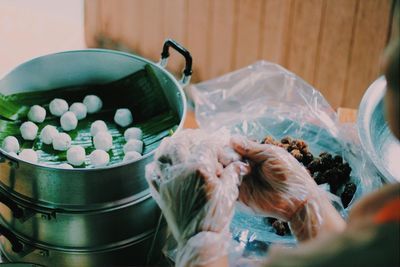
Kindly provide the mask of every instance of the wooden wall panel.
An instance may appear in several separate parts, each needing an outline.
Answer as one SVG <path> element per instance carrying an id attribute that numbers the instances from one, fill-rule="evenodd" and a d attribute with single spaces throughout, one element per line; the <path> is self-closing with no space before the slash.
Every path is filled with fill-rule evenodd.
<path id="1" fill-rule="evenodd" d="M 285 56 L 288 38 L 290 22 L 290 14 L 291 6 L 294 1 L 292 0 L 266 0 L 265 2 L 264 15 L 263 26 L 262 28 L 263 32 L 262 36 L 263 36 L 261 47 L 262 45 L 262 58 L 283 65 L 284 63 Z"/>
<path id="2" fill-rule="evenodd" d="M 183 44 L 185 40 L 185 13 L 186 7 L 185 0 L 168 0 L 168 4 L 164 4 L 163 13 L 163 39 L 171 38 Z M 171 71 L 177 75 L 180 75 L 182 70 L 184 66 L 184 59 L 178 54 L 171 49 L 171 54 L 170 58 L 168 62 L 167 69 Z M 159 57 L 161 52 L 162 47 L 160 45 L 159 50 Z"/>
<path id="3" fill-rule="evenodd" d="M 160 57 L 161 48 L 164 40 L 164 26 L 163 7 L 166 1 L 162 0 L 147 0 L 141 2 L 142 8 L 140 11 L 142 14 L 142 31 L 145 30 L 145 34 L 143 34 L 141 40 L 142 44 L 141 55 L 154 61 L 158 61 Z"/>
<path id="4" fill-rule="evenodd" d="M 111 2 L 112 1 L 105 0 L 101 0 L 100 3 L 100 17 L 102 33 L 112 39 L 116 41 L 119 41 L 121 34 L 121 23 L 120 25 L 121 20 L 115 18 L 119 16 L 119 13 L 121 9 L 120 1 L 119 0 Z"/>
<path id="5" fill-rule="evenodd" d="M 282 65 L 298 75 L 321 91 L 333 107 L 343 106 L 357 108 L 362 95 L 367 87 L 379 74 L 379 58 L 387 41 L 389 32 L 391 0 L 167 0 L 85 0 L 85 17 L 86 39 L 89 48 L 99 45 L 119 49 L 121 44 L 136 53 L 155 61 L 159 60 L 162 44 L 167 37 L 174 38 L 192 53 L 194 66 L 193 83 L 212 78 L 245 66 L 261 59 L 265 59 Z M 167 69 L 180 73 L 183 67 L 184 60 L 172 52 Z M 111 45 L 96 42 L 100 37 L 112 39 Z"/>
<path id="6" fill-rule="evenodd" d="M 101 31 L 100 22 L 99 24 L 100 19 L 99 17 L 100 13 L 99 8 L 100 10 L 100 3 L 96 0 L 88 0 L 84 2 L 85 8 L 84 7 L 85 13 L 84 19 L 85 35 L 85 41 L 87 46 L 89 47 L 93 47 L 97 46 L 97 38 Z"/>
<path id="7" fill-rule="evenodd" d="M 324 25 L 321 35 L 318 51 L 318 57 L 316 65 L 314 85 L 321 91 L 324 96 L 328 98 L 333 106 L 339 106 L 343 98 L 348 69 L 348 64 L 351 50 L 352 34 L 355 27 L 356 21 L 355 17 L 357 5 L 361 0 L 336 0 L 334 1 L 327 1 L 326 9 L 322 24 Z"/>
<path id="8" fill-rule="evenodd" d="M 364 91 L 380 73 L 380 58 L 388 39 L 388 26 L 390 22 L 390 18 L 388 14 L 391 8 L 391 0 L 361 0 L 356 20 L 356 27 L 354 33 L 354 40 L 352 46 L 346 85 L 344 89 L 345 91 L 342 101 L 342 106 L 357 107 Z"/>
<path id="9" fill-rule="evenodd" d="M 319 40 L 322 27 L 322 19 L 325 0 L 295 0 L 292 12 L 291 28 L 289 35 L 289 43 L 287 47 L 285 64 L 288 68 L 308 82 L 312 84 L 314 81 L 314 76 L 316 65 Z"/>
<path id="10" fill-rule="evenodd" d="M 193 74 L 192 81 L 196 82 L 201 80 L 206 79 L 209 67 L 209 58 L 211 45 L 209 41 L 213 24 L 211 13 L 211 0 L 204 0 L 200 1 L 196 0 L 187 0 L 186 15 L 187 16 L 184 46 L 191 52 L 193 59 Z"/>
<path id="11" fill-rule="evenodd" d="M 122 2 L 121 3 L 121 8 L 119 16 L 115 20 L 121 21 L 121 30 L 120 28 L 121 36 L 121 42 L 135 53 L 141 54 L 143 49 L 142 36 L 146 34 L 143 31 L 144 22 L 142 10 L 142 0 L 118 0 Z"/>
<path id="12" fill-rule="evenodd" d="M 238 19 L 235 31 L 235 45 L 234 47 L 236 51 L 233 60 L 233 69 L 238 69 L 255 62 L 256 61 L 261 58 L 261 51 L 260 47 L 262 36 L 261 32 L 263 8 L 264 0 L 237 0 L 238 4 Z"/>
<path id="13" fill-rule="evenodd" d="M 235 28 L 237 21 L 236 13 L 238 9 L 237 5 L 238 1 L 226 0 L 220 0 L 216 1 L 212 1 L 211 14 L 213 18 L 213 26 L 211 30 L 210 45 L 211 51 L 209 61 L 209 70 L 208 77 L 216 77 L 229 72 L 232 70 L 234 54 L 236 52 L 234 48 L 235 38 Z"/>

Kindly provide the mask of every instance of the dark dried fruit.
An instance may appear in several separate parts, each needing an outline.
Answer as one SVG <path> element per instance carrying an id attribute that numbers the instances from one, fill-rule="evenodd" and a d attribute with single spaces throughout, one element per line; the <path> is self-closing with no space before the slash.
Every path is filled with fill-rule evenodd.
<path id="1" fill-rule="evenodd" d="M 328 183 L 330 187 L 330 191 L 335 194 L 338 193 L 339 189 L 343 187 L 350 179 L 351 168 L 348 163 L 343 161 L 343 157 L 338 155 L 334 156 L 327 152 L 320 153 L 319 158 L 313 156 L 313 155 L 308 149 L 307 143 L 300 139 L 294 139 L 289 136 L 282 138 L 280 142 L 276 140 L 271 136 L 267 136 L 263 141 L 263 143 L 279 146 L 287 150 L 298 161 L 304 165 L 317 184 L 321 184 Z"/>
<path id="2" fill-rule="evenodd" d="M 290 144 L 292 140 L 292 138 L 288 136 L 287 136 L 283 138 L 282 137 L 281 142 L 283 144 Z"/>
<path id="3" fill-rule="evenodd" d="M 352 169 L 351 168 L 347 162 L 345 164 L 344 162 L 342 169 L 344 173 L 344 175 L 349 176 L 351 172 Z"/>
<path id="4" fill-rule="evenodd" d="M 284 225 L 284 222 L 283 222 L 279 220 L 275 221 L 272 225 L 272 226 L 274 229 L 276 234 L 282 236 L 284 236 L 286 231 L 286 229 Z"/>
<path id="5" fill-rule="evenodd" d="M 324 172 L 324 176 L 327 178 L 329 183 L 338 183 L 339 181 L 339 177 L 337 169 L 333 168 L 331 169 L 329 169 Z"/>
<path id="6" fill-rule="evenodd" d="M 282 236 L 286 234 L 291 234 L 291 231 L 287 222 L 282 221 L 272 217 L 264 217 L 263 220 L 265 224 L 270 225 L 271 225 L 275 232 L 277 234 Z"/>
<path id="7" fill-rule="evenodd" d="M 327 153 L 321 153 L 320 159 L 321 159 L 322 168 L 325 170 L 329 169 L 333 167 L 334 167 L 334 162 L 331 154 Z"/>
<path id="8" fill-rule="evenodd" d="M 346 176 L 342 168 L 338 166 L 337 168 L 336 166 L 337 173 L 340 181 L 346 181 L 349 176 Z"/>
<path id="9" fill-rule="evenodd" d="M 303 158 L 303 154 L 299 151 L 301 150 L 296 149 L 294 150 L 293 150 L 290 152 L 292 156 L 296 158 L 296 161 L 297 159 L 300 163 L 301 162 Z"/>
<path id="10" fill-rule="evenodd" d="M 290 144 L 289 145 L 287 149 L 288 152 L 290 152 L 295 149 L 298 149 Z"/>
<path id="11" fill-rule="evenodd" d="M 331 155 L 327 152 L 321 152 L 319 155 L 320 158 L 327 157 L 331 157 Z"/>
<path id="12" fill-rule="evenodd" d="M 339 184 L 337 183 L 329 183 L 330 187 L 330 192 L 333 194 L 337 195 L 338 190 L 339 188 Z"/>
<path id="13" fill-rule="evenodd" d="M 312 173 L 320 171 L 322 168 L 321 160 L 318 158 L 317 158 L 313 160 L 307 165 L 307 169 Z"/>
<path id="14" fill-rule="evenodd" d="M 307 152 L 304 155 L 303 153 L 303 158 L 302 162 L 306 167 L 311 161 L 312 163 L 313 158 L 314 158 L 312 154 L 313 153 Z"/>
<path id="15" fill-rule="evenodd" d="M 341 184 L 337 170 L 334 168 L 333 168 L 325 171 L 323 175 L 327 178 L 326 179 L 330 186 L 330 190 L 332 193 L 336 193 L 337 190 Z"/>
<path id="16" fill-rule="evenodd" d="M 295 142 L 295 144 L 298 150 L 299 149 L 301 151 L 302 151 L 308 147 L 306 143 L 302 140 L 298 139 L 296 139 Z"/>
<path id="17" fill-rule="evenodd" d="M 298 140 L 294 139 L 290 142 L 291 147 L 294 149 L 298 149 L 297 145 L 297 141 Z"/>
<path id="18" fill-rule="evenodd" d="M 318 185 L 323 184 L 328 182 L 326 177 L 322 174 L 324 173 L 319 172 L 315 172 L 313 175 L 313 177 L 315 181 Z"/>
<path id="19" fill-rule="evenodd" d="M 346 184 L 343 192 L 341 195 L 341 200 L 344 208 L 348 207 L 348 206 L 352 199 L 356 191 L 356 186 L 355 184 L 350 182 Z"/>
<path id="20" fill-rule="evenodd" d="M 291 230 L 288 223 L 286 222 L 284 222 L 284 224 L 285 230 L 287 234 L 291 234 Z"/>
<path id="21" fill-rule="evenodd" d="M 342 164 L 343 162 L 343 158 L 341 156 L 337 155 L 334 157 L 334 162 L 338 164 Z"/>

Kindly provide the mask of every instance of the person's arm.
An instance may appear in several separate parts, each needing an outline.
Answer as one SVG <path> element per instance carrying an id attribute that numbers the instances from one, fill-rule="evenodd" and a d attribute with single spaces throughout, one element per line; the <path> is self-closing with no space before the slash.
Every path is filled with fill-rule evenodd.
<path id="1" fill-rule="evenodd" d="M 329 200 L 323 195 L 318 197 L 315 199 L 311 199 L 305 202 L 294 215 L 289 222 L 289 224 L 293 234 L 295 235 L 298 241 L 302 242 L 316 237 L 322 233 L 328 234 L 329 233 L 339 233 L 345 230 L 346 224 L 344 220 L 332 205 Z"/>
<path id="2" fill-rule="evenodd" d="M 228 265 L 228 256 L 224 256 L 214 261 L 204 265 L 198 265 L 194 267 L 227 267 Z"/>
<path id="3" fill-rule="evenodd" d="M 318 186 L 303 166 L 291 155 L 285 150 L 279 147 L 254 142 L 242 137 L 236 137 L 232 139 L 232 146 L 238 153 L 252 162 L 252 175 L 244 178 L 239 190 L 239 200 L 256 212 L 270 216 L 276 217 L 289 222 L 292 231 L 299 241 L 303 241 L 317 236 L 322 232 L 340 232 L 344 230 L 345 226 L 345 222 L 330 202 L 327 193 L 318 187 Z"/>
<path id="4" fill-rule="evenodd" d="M 146 166 L 146 178 L 149 184 L 151 194 L 161 209 L 173 236 L 178 245 L 175 260 L 176 266 L 180 267 L 199 266 L 226 266 L 230 242 L 229 225 L 233 215 L 235 203 L 238 197 L 238 186 L 241 174 L 247 174 L 247 168 L 245 163 L 238 161 L 239 156 L 233 158 L 232 163 L 229 156 L 224 153 L 224 144 L 200 130 L 186 130 L 163 140 L 154 156 L 155 161 Z"/>

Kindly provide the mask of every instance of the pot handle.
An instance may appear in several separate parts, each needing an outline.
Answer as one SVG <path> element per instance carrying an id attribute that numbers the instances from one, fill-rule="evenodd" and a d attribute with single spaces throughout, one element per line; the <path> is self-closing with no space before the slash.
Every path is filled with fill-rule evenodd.
<path id="1" fill-rule="evenodd" d="M 160 65 L 163 67 L 166 67 L 168 60 L 169 55 L 170 57 L 169 48 L 171 47 L 174 49 L 184 57 L 186 62 L 181 81 L 183 85 L 189 84 L 192 73 L 192 57 L 189 51 L 188 51 L 182 46 L 174 40 L 172 39 L 168 39 L 164 41 L 163 49 L 161 55 Z"/>
<path id="2" fill-rule="evenodd" d="M 8 239 L 12 246 L 12 250 L 16 253 L 18 253 L 22 251 L 23 249 L 23 245 L 18 239 L 15 234 L 14 234 L 8 229 L 2 225 L 0 225 L 0 235 L 2 235 L 7 239 Z"/>
<path id="3" fill-rule="evenodd" d="M 7 206 L 12 212 L 14 217 L 18 219 L 22 218 L 24 214 L 24 210 L 21 208 L 14 202 L 6 196 L 4 195 L 2 191 L 0 191 L 0 202 Z"/>

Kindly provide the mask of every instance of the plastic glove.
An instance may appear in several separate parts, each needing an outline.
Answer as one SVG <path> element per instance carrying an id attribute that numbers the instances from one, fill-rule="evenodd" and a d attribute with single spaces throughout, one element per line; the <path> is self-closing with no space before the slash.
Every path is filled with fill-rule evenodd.
<path id="1" fill-rule="evenodd" d="M 235 201 L 238 197 L 238 186 L 240 182 L 240 173 L 247 170 L 241 162 L 231 162 L 235 157 L 231 151 L 224 149 L 224 142 L 199 130 L 185 130 L 169 138 L 164 139 L 155 155 L 155 161 L 146 167 L 146 177 L 150 187 L 151 194 L 160 207 L 164 215 L 174 237 L 178 243 L 178 251 L 176 260 L 177 266 L 188 266 L 203 265 L 213 261 L 227 254 L 227 250 L 230 238 L 228 229 L 233 214 Z M 219 159 L 225 159 L 222 164 Z"/>
<path id="2" fill-rule="evenodd" d="M 277 217 L 288 222 L 293 232 L 299 240 L 305 240 L 316 236 L 322 228 L 342 230 L 344 226 L 343 220 L 330 203 L 327 193 L 319 188 L 307 171 L 299 162 L 284 149 L 276 146 L 253 142 L 243 137 L 235 136 L 231 141 L 233 148 L 241 155 L 249 160 L 252 165 L 252 170 L 251 174 L 245 177 L 240 187 L 239 200 L 256 212 L 269 216 Z"/>

